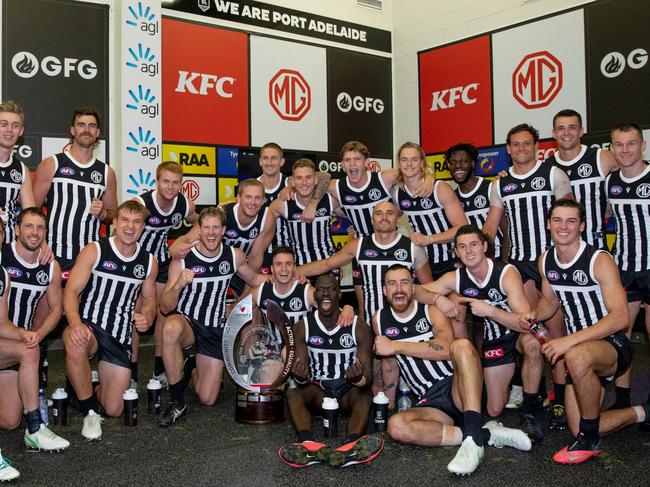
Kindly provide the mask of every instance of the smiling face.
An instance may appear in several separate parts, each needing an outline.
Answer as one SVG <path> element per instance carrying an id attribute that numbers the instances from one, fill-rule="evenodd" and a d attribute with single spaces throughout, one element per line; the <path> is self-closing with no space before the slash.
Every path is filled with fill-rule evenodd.
<path id="1" fill-rule="evenodd" d="M 323 275 L 317 278 L 314 295 L 314 299 L 317 305 L 320 316 L 325 317 L 332 316 L 338 307 L 341 296 L 339 285 L 337 280 L 334 276 L 328 275 Z"/>
<path id="2" fill-rule="evenodd" d="M 424 162 L 420 153 L 417 149 L 408 147 L 401 150 L 398 159 L 399 168 L 405 179 L 415 177 L 421 174 Z"/>
<path id="3" fill-rule="evenodd" d="M 299 167 L 293 170 L 293 182 L 295 189 L 299 196 L 306 198 L 311 197 L 316 185 L 316 178 L 315 171 L 309 167 Z"/>
<path id="4" fill-rule="evenodd" d="M 11 150 L 16 144 L 19 137 L 24 133 L 24 126 L 19 114 L 10 112 L 0 112 L 0 148 Z"/>
<path id="5" fill-rule="evenodd" d="M 399 218 L 399 214 L 397 209 L 393 203 L 389 202 L 381 202 L 374 207 L 372 217 L 373 228 L 375 233 L 387 233 L 396 231 Z"/>
<path id="6" fill-rule="evenodd" d="M 182 180 L 182 175 L 166 170 L 162 170 L 157 181 L 157 187 L 158 193 L 164 200 L 169 202 L 178 196 L 181 188 Z"/>
<path id="7" fill-rule="evenodd" d="M 451 154 L 448 161 L 449 170 L 455 182 L 459 184 L 462 184 L 468 181 L 473 175 L 473 171 L 475 163 L 468 152 L 463 150 L 459 150 L 452 153 Z"/>
<path id="8" fill-rule="evenodd" d="M 632 129 L 627 131 L 613 130 L 612 137 L 611 149 L 619 166 L 624 169 L 643 163 L 643 154 L 645 150 L 646 144 L 638 130 Z"/>
<path id="9" fill-rule="evenodd" d="M 481 240 L 480 236 L 474 232 L 469 234 L 461 235 L 456 239 L 455 250 L 460 260 L 464 266 L 471 269 L 477 267 L 485 261 L 488 246 L 487 242 Z"/>
<path id="10" fill-rule="evenodd" d="M 525 130 L 511 135 L 510 142 L 506 147 L 508 153 L 511 157 L 513 165 L 526 165 L 535 162 L 538 145 L 535 143 L 533 135 Z"/>
<path id="11" fill-rule="evenodd" d="M 413 300 L 415 290 L 411 274 L 406 268 L 389 270 L 385 276 L 384 293 L 389 304 L 397 313 L 402 313 L 408 310 Z"/>
<path id="12" fill-rule="evenodd" d="M 265 176 L 274 177 L 280 172 L 281 168 L 285 162 L 285 160 L 280 152 L 274 148 L 268 147 L 263 149 L 260 155 L 259 162 Z"/>
<path id="13" fill-rule="evenodd" d="M 199 240 L 207 252 L 215 252 L 219 247 L 225 232 L 225 227 L 222 223 L 221 219 L 217 216 L 206 216 L 202 221 L 199 228 Z"/>
<path id="14" fill-rule="evenodd" d="M 282 285 L 288 285 L 293 279 L 293 275 L 295 266 L 294 257 L 291 253 L 285 252 L 281 252 L 273 256 L 271 267 L 272 273 L 276 282 Z"/>
<path id="15" fill-rule="evenodd" d="M 100 131 L 97 120 L 93 115 L 79 115 L 75 120 L 74 125 L 70 129 L 71 136 L 75 144 L 84 148 L 92 148 L 98 140 L 100 133 Z"/>
<path id="16" fill-rule="evenodd" d="M 575 116 L 557 117 L 553 128 L 553 136 L 557 143 L 559 148 L 567 151 L 572 150 L 580 146 L 580 138 L 584 135 L 584 130 L 581 126 L 579 119 Z"/>
<path id="17" fill-rule="evenodd" d="M 241 211 L 249 218 L 254 218 L 259 212 L 264 204 L 265 198 L 264 189 L 259 185 L 250 185 L 240 189 L 237 196 L 237 200 L 240 206 Z"/>
<path id="18" fill-rule="evenodd" d="M 579 240 L 581 232 L 584 230 L 584 222 L 580 222 L 580 212 L 578 208 L 562 207 L 557 207 L 553 209 L 548 222 L 548 228 L 550 232 L 554 245 L 569 245 Z"/>
<path id="19" fill-rule="evenodd" d="M 40 216 L 31 214 L 26 214 L 22 219 L 20 225 L 16 225 L 16 233 L 17 239 L 23 247 L 31 251 L 35 251 L 39 249 L 45 239 L 46 229 L 46 223 L 44 218 Z"/>
<path id="20" fill-rule="evenodd" d="M 121 243 L 125 245 L 131 245 L 137 243 L 145 227 L 145 217 L 140 213 L 136 213 L 125 210 L 120 210 L 113 220 L 114 227 L 116 236 Z"/>
<path id="21" fill-rule="evenodd" d="M 368 160 L 362 153 L 355 151 L 345 151 L 341 162 L 344 170 L 350 182 L 354 184 L 363 181 L 367 174 L 368 168 Z"/>

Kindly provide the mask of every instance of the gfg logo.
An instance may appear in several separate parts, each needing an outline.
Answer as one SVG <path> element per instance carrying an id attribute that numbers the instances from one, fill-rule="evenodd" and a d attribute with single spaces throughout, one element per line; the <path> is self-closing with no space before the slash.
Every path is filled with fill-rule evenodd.
<path id="1" fill-rule="evenodd" d="M 207 95 L 209 90 L 214 89 L 218 96 L 225 98 L 232 98 L 233 94 L 232 89 L 235 82 L 235 78 L 224 76 L 220 77 L 216 75 L 183 71 L 178 71 L 178 82 L 175 91 L 177 92 L 203 95 Z M 198 86 L 194 82 L 199 81 Z"/>
<path id="2" fill-rule="evenodd" d="M 480 83 L 472 83 L 465 86 L 459 86 L 447 89 L 432 92 L 432 102 L 430 111 L 442 110 L 455 107 L 456 101 L 459 101 L 467 105 L 476 103 L 477 99 L 476 93 Z"/>
<path id="3" fill-rule="evenodd" d="M 602 60 L 600 66 L 601 73 L 608 78 L 614 78 L 620 75 L 625 70 L 627 60 L 627 66 L 632 69 L 639 69 L 645 66 L 648 61 L 648 52 L 642 48 L 636 48 L 631 51 L 626 58 L 622 53 L 614 51 L 605 55 Z"/>
<path id="4" fill-rule="evenodd" d="M 525 108 L 532 109 L 548 106 L 555 98 L 563 86 L 562 64 L 557 58 L 547 51 L 539 51 L 525 56 L 520 62 L 512 74 L 512 89 L 514 98 Z"/>
<path id="5" fill-rule="evenodd" d="M 368 113 L 372 110 L 377 114 L 383 113 L 384 109 L 384 103 L 381 99 L 377 98 L 357 96 L 352 96 L 344 91 L 338 94 L 336 101 L 338 109 L 342 112 L 347 113 L 353 109 L 358 112 L 364 112 Z"/>
<path id="6" fill-rule="evenodd" d="M 341 162 L 335 162 L 331 161 L 321 160 L 319 164 L 319 170 L 323 172 L 327 172 L 334 173 L 339 172 L 343 170 Z"/>
<path id="7" fill-rule="evenodd" d="M 26 51 L 21 51 L 14 55 L 11 63 L 14 73 L 21 78 L 31 78 L 37 74 L 40 69 L 46 76 L 55 77 L 63 74 L 64 77 L 69 78 L 75 73 L 83 79 L 89 80 L 94 78 L 97 74 L 98 69 L 95 63 L 90 60 L 81 60 L 74 58 L 63 58 L 62 60 L 54 56 L 46 56 L 39 62 L 35 55 Z"/>
<path id="8" fill-rule="evenodd" d="M 269 101 L 272 108 L 281 119 L 289 121 L 300 121 L 309 111 L 311 107 L 311 90 L 310 86 L 300 72 L 288 69 L 280 69 L 272 78 L 269 83 Z"/>

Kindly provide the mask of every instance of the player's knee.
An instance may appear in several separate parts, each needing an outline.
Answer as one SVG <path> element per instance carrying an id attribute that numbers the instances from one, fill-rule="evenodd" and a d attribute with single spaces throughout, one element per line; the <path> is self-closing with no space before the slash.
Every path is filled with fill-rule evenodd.
<path id="1" fill-rule="evenodd" d="M 123 402 L 120 398 L 120 400 L 108 401 L 104 404 L 102 406 L 107 416 L 115 418 L 121 416 L 123 412 Z"/>
<path id="2" fill-rule="evenodd" d="M 164 345 L 173 344 L 178 343 L 183 330 L 183 323 L 175 316 L 167 318 L 162 328 L 162 340 Z"/>
<path id="3" fill-rule="evenodd" d="M 521 344 L 523 353 L 526 358 L 536 358 L 541 357 L 541 345 L 538 340 L 531 335 L 522 335 L 522 339 Z"/>
<path id="4" fill-rule="evenodd" d="M 387 426 L 387 430 L 390 437 L 395 441 L 407 443 L 411 441 L 411 437 L 410 430 L 407 419 L 404 414 L 398 414 L 395 414 L 389 418 Z"/>
<path id="5" fill-rule="evenodd" d="M 450 353 L 452 357 L 466 357 L 470 355 L 474 355 L 476 353 L 471 341 L 465 338 L 455 339 L 451 344 L 450 349 Z"/>
<path id="6" fill-rule="evenodd" d="M 591 356 L 584 347 L 576 346 L 567 351 L 564 355 L 566 367 L 573 380 L 579 380 L 591 367 L 592 363 Z"/>
<path id="7" fill-rule="evenodd" d="M 486 409 L 489 416 L 493 418 L 500 416 L 503 411 L 505 405 L 505 401 L 488 401 Z"/>
<path id="8" fill-rule="evenodd" d="M 40 352 L 39 347 L 35 347 L 31 348 L 23 347 L 23 350 L 21 350 L 21 366 L 26 365 L 30 367 L 38 367 L 39 362 L 40 358 Z"/>
<path id="9" fill-rule="evenodd" d="M 5 414 L 0 417 L 0 429 L 5 430 L 15 430 L 20 426 L 21 422 L 21 418 L 20 414 L 18 415 L 11 415 Z"/>

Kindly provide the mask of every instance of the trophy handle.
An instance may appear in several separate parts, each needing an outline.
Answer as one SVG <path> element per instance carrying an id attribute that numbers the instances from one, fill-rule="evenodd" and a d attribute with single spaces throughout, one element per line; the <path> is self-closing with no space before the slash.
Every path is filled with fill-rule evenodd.
<path id="1" fill-rule="evenodd" d="M 277 377 L 273 383 L 266 387 L 261 388 L 263 391 L 278 388 L 281 384 L 285 382 L 290 375 L 295 356 L 295 342 L 291 323 L 285 312 L 281 308 L 274 300 L 267 299 L 265 304 L 267 309 L 267 316 L 272 325 L 279 331 L 281 335 L 286 348 L 286 360 L 281 375 Z"/>

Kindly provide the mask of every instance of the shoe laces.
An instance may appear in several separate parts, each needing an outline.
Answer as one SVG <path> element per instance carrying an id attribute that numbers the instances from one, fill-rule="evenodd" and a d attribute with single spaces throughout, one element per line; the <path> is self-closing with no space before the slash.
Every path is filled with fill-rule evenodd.
<path id="1" fill-rule="evenodd" d="M 55 439 L 57 435 L 51 430 L 43 424 L 42 424 L 37 433 L 40 433 L 39 434 L 47 439 Z"/>
<path id="2" fill-rule="evenodd" d="M 104 418 L 102 417 L 98 414 L 91 410 L 86 417 L 86 419 L 91 426 L 96 426 L 94 425 L 100 424 L 104 422 Z"/>

